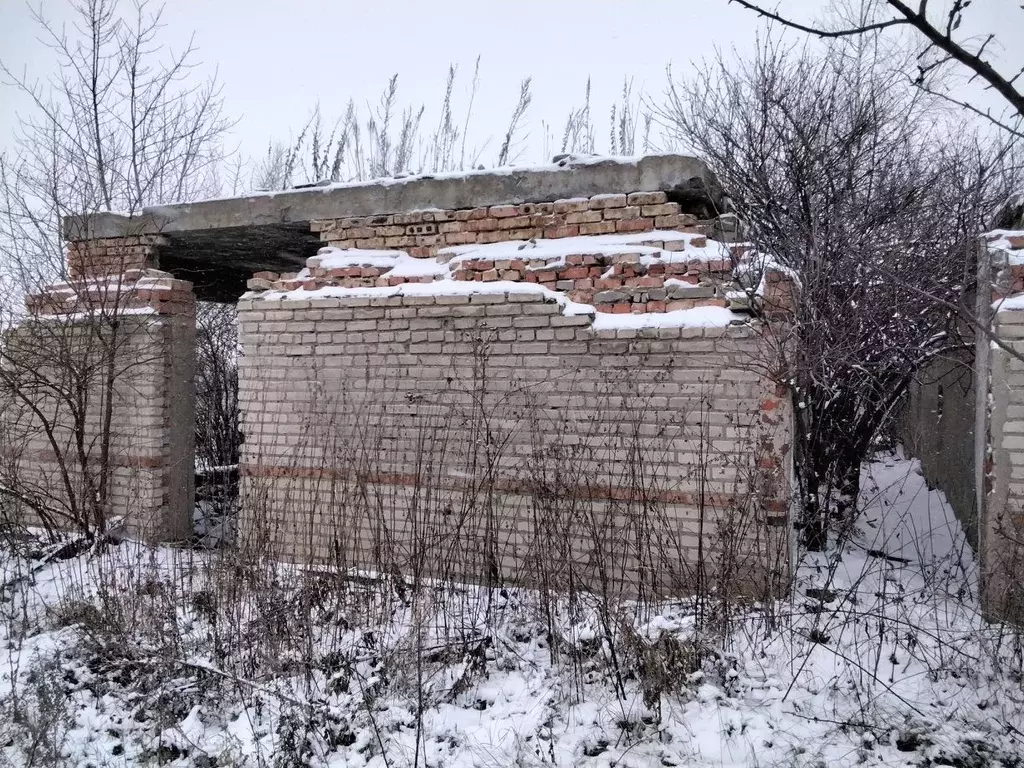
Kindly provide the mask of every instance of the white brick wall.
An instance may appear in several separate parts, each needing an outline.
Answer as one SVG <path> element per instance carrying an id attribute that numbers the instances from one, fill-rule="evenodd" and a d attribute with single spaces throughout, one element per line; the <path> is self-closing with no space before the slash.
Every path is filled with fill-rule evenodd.
<path id="1" fill-rule="evenodd" d="M 194 315 L 151 315 L 120 316 L 110 440 L 111 478 L 107 516 L 124 518 L 127 529 L 134 535 L 156 540 L 183 539 L 190 535 L 194 487 L 193 427 Z M 74 527 L 70 518 L 84 500 L 81 466 L 76 445 L 73 415 L 78 412 L 52 393 L 83 391 L 87 406 L 83 446 L 93 477 L 97 479 L 101 448 L 104 372 L 96 365 L 103 353 L 85 322 L 49 319 L 25 323 L 8 337 L 8 354 L 19 356 L 35 373 L 16 388 L 45 416 L 42 420 L 5 386 L 3 395 L 0 475 L 26 497 L 42 505 L 60 527 Z M 6 509 L 31 524 L 40 520 L 26 505 L 9 504 Z M 63 471 L 70 475 L 74 492 L 67 494 Z M 47 436 L 45 425 L 55 425 L 54 442 Z M 92 346 L 84 348 L 75 339 L 93 338 Z M 47 382 L 54 384 L 49 389 L 37 385 Z M 107 327 L 104 338 L 111 338 Z"/>
<path id="2" fill-rule="evenodd" d="M 759 374 L 768 353 L 751 327 L 592 331 L 589 317 L 564 317 L 557 304 L 533 294 L 241 301 L 239 319 L 244 354 L 240 361 L 243 450 L 243 531 L 284 557 L 305 560 L 341 559 L 347 564 L 409 573 L 450 574 L 477 581 L 543 581 L 565 587 L 573 583 L 637 591 L 643 584 L 661 594 L 692 587 L 697 575 L 699 533 L 703 528 L 707 570 L 737 588 L 778 590 L 787 570 L 787 483 L 783 477 L 790 425 L 785 403 Z M 731 514 L 737 520 L 723 533 L 718 525 Z"/>
<path id="3" fill-rule="evenodd" d="M 989 353 L 989 387 L 988 438 L 989 454 L 986 458 L 984 511 L 981 517 L 980 546 L 985 608 L 994 616 L 1019 620 L 1024 614 L 1024 597 L 1019 585 L 1024 572 L 1024 419 L 1024 363 L 996 344 L 986 343 Z M 1024 353 L 1024 311 L 1003 309 L 995 314 L 993 329 L 996 338 L 1019 355 Z"/>

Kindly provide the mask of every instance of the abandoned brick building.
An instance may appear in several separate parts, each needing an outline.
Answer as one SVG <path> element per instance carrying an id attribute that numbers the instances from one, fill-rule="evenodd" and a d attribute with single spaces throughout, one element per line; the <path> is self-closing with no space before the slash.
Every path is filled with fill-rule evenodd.
<path id="1" fill-rule="evenodd" d="M 31 300 L 36 313 L 82 314 L 81 296 L 117 297 L 123 331 L 146 352 L 116 394 L 111 512 L 148 537 L 171 541 L 189 535 L 194 480 L 192 367 L 195 300 L 237 302 L 240 333 L 241 534 L 281 558 L 482 581 L 540 581 L 555 588 L 580 584 L 666 595 L 718 578 L 767 596 L 784 590 L 792 557 L 792 421 L 787 394 L 773 382 L 780 335 L 795 288 L 783 272 L 765 268 L 755 291 L 773 319 L 757 321 L 746 310 L 752 289 L 740 290 L 733 270 L 746 251 L 735 239 L 731 217 L 707 218 L 722 194 L 705 166 L 693 158 L 667 155 L 625 160 L 567 158 L 552 166 L 333 185 L 147 209 L 141 216 L 92 215 L 66 220 L 70 280 Z M 995 568 L 990 528 L 1024 489 L 1024 405 L 1014 405 L 1024 370 L 985 345 L 977 402 L 992 394 L 994 406 L 960 403 L 980 447 L 957 445 L 977 491 L 945 488 L 955 503 L 970 496 L 978 517 L 983 569 Z M 46 441 L 26 430 L 23 451 L 42 485 L 59 482 Z M 1024 315 L 1011 300 L 996 313 L 995 330 L 1008 346 L 1024 346 Z M 909 428 L 919 438 L 948 427 L 917 391 Z M 934 483 L 954 450 L 949 439 L 923 459 Z"/>

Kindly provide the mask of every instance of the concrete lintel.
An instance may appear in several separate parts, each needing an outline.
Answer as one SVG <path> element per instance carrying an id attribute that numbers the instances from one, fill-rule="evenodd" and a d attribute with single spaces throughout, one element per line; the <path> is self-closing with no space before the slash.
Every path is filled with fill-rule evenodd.
<path id="1" fill-rule="evenodd" d="M 243 197 L 150 207 L 133 217 L 107 213 L 65 217 L 64 234 L 69 241 L 150 234 L 170 234 L 231 228 L 289 224 L 349 216 L 362 216 L 438 208 L 457 209 L 512 203 L 538 202 L 616 192 L 653 191 L 677 192 L 681 198 L 704 199 L 717 206 L 721 197 L 720 187 L 706 165 L 696 158 L 678 155 L 658 155 L 627 159 L 588 159 L 570 158 L 552 166 L 431 175 L 261 193 Z"/>

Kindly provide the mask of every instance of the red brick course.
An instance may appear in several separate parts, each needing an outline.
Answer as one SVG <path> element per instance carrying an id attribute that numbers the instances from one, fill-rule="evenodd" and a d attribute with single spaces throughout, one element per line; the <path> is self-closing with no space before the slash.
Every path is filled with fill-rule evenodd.
<path id="1" fill-rule="evenodd" d="M 144 235 L 135 237 L 109 238 L 70 243 L 68 247 L 68 257 L 69 279 L 74 280 L 118 274 L 133 270 L 159 267 L 157 249 L 167 241 L 160 235 Z"/>
<path id="2" fill-rule="evenodd" d="M 121 274 L 104 276 L 91 279 L 73 279 L 67 282 L 49 285 L 39 293 L 26 296 L 26 308 L 34 315 L 56 316 L 82 314 L 113 317 L 147 309 L 162 315 L 191 315 L 195 313 L 195 296 L 190 282 L 174 279 L 169 274 L 150 269 L 130 269 Z"/>
<path id="3" fill-rule="evenodd" d="M 423 211 L 367 217 L 352 217 L 313 221 L 310 228 L 326 243 L 343 248 L 370 248 L 423 249 L 410 255 L 432 256 L 445 246 L 497 242 L 524 239 L 573 237 L 578 235 L 652 231 L 656 228 L 703 232 L 702 225 L 694 216 L 680 213 L 679 204 L 668 201 L 665 192 L 635 192 L 599 195 L 592 197 L 536 203 L 509 204 L 478 208 Z"/>

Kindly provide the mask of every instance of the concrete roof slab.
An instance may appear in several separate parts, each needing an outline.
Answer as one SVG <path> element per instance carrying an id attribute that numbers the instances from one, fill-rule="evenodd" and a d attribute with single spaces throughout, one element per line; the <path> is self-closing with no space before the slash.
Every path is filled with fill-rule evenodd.
<path id="1" fill-rule="evenodd" d="M 508 168 L 307 187 L 284 191 L 256 193 L 241 197 L 148 207 L 136 216 L 102 213 L 66 217 L 63 223 L 65 238 L 70 241 L 157 234 L 163 235 L 169 243 L 160 250 L 160 267 L 196 284 L 197 293 L 222 296 L 242 288 L 251 272 L 263 269 L 279 271 L 293 268 L 318 249 L 319 239 L 308 230 L 312 220 L 439 209 L 450 209 L 549 201 L 614 192 L 664 191 L 680 203 L 705 207 L 710 214 L 721 202 L 722 192 L 717 181 L 702 161 L 682 155 L 654 155 L 637 158 L 566 158 L 553 165 L 531 168 Z"/>

